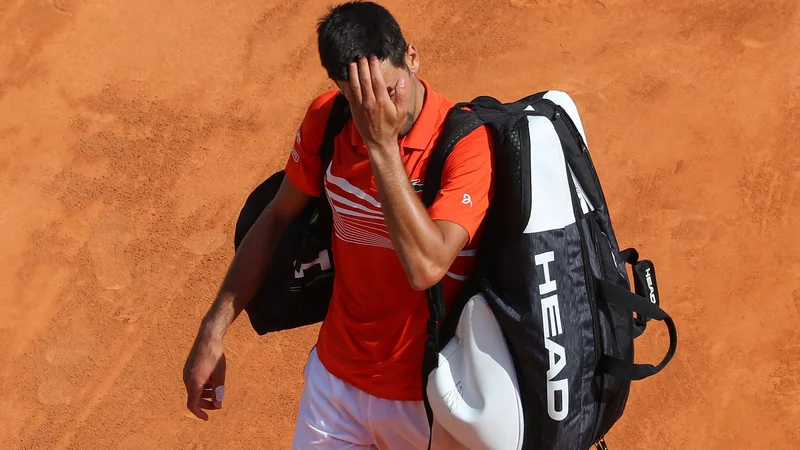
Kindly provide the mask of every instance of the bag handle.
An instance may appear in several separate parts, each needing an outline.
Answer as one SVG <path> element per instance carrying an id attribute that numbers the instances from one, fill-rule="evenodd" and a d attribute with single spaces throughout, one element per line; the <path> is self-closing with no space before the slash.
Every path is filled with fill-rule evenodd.
<path id="1" fill-rule="evenodd" d="M 639 260 L 639 254 L 637 250 L 633 248 L 629 248 L 619 252 L 624 261 L 632 266 L 634 286 L 636 294 L 644 298 L 649 299 L 652 304 L 660 306 L 660 295 L 658 289 L 655 267 L 651 260 Z M 634 339 L 643 334 L 650 317 L 637 313 L 634 322 Z"/>
<path id="2" fill-rule="evenodd" d="M 595 288 L 597 292 L 607 303 L 615 305 L 649 318 L 662 321 L 666 324 L 669 332 L 670 346 L 664 359 L 656 366 L 649 364 L 638 364 L 605 354 L 601 358 L 600 362 L 605 372 L 617 378 L 630 381 L 643 379 L 658 373 L 668 364 L 675 354 L 677 346 L 677 332 L 673 319 L 657 305 L 617 285 L 595 278 Z"/>

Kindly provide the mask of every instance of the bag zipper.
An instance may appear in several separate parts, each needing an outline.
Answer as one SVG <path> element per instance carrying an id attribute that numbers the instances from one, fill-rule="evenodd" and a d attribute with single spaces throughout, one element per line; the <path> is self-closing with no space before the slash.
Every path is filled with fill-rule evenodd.
<path id="1" fill-rule="evenodd" d="M 586 288 L 590 303 L 590 311 L 592 318 L 594 333 L 594 337 L 593 342 L 597 361 L 600 360 L 602 350 L 599 341 L 601 335 L 600 331 L 598 313 L 593 283 L 593 278 L 588 253 L 585 233 L 579 222 L 584 216 L 579 204 L 580 200 L 577 197 L 573 180 L 568 168 L 568 173 L 571 198 L 577 226 L 581 240 L 581 246 L 584 268 L 584 275 L 587 282 Z M 556 112 L 555 117 L 564 119 L 574 138 L 578 139 L 579 143 L 583 144 L 580 134 L 571 122 L 568 115 L 563 110 L 560 106 L 556 105 Z M 592 428 L 592 432 L 590 439 L 596 434 L 599 423 L 599 414 L 600 402 L 595 402 L 595 422 Z M 592 228 L 591 219 L 586 219 L 589 223 L 590 233 Z M 587 445 L 592 445 L 592 439 Z"/>
<path id="2" fill-rule="evenodd" d="M 588 163 L 591 170 L 591 176 L 597 187 L 604 205 L 606 200 L 602 191 L 599 178 L 590 155 L 588 151 L 588 147 L 579 131 L 569 115 L 560 105 L 554 103 L 556 110 L 556 117 L 562 117 L 575 138 L 578 141 L 582 154 Z"/>
<path id="3" fill-rule="evenodd" d="M 595 349 L 598 359 L 601 349 L 598 340 L 600 333 L 599 325 L 597 315 L 596 299 L 595 298 L 593 286 L 593 277 L 591 273 L 591 269 L 586 241 L 585 233 L 580 225 L 576 223 L 581 239 L 581 245 L 582 257 L 584 265 L 584 274 L 587 281 L 587 293 L 589 297 L 591 305 L 590 309 L 592 317 L 594 328 L 596 339 L 594 339 Z M 577 219 L 582 220 L 582 212 L 573 199 L 573 209 Z"/>

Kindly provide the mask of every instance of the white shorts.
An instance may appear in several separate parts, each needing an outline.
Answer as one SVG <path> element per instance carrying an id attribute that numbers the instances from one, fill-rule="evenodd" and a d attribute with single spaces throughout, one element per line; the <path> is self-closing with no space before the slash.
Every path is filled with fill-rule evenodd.
<path id="1" fill-rule="evenodd" d="M 393 401 L 372 396 L 350 385 L 330 374 L 320 361 L 314 348 L 310 354 L 304 371 L 305 387 L 301 399 L 292 448 L 294 450 L 328 449 L 345 450 L 369 449 L 388 450 L 426 450 L 428 442 L 429 428 L 423 401 Z M 434 421 L 432 450 L 464 449 L 439 424 Z"/>

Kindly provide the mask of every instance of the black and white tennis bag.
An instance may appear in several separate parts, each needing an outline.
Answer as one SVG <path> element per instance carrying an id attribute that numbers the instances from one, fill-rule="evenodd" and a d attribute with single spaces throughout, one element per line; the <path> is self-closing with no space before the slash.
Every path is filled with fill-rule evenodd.
<path id="1" fill-rule="evenodd" d="M 444 161 L 460 138 L 484 123 L 494 132 L 494 200 L 487 214 L 475 271 L 454 307 L 445 314 L 440 284 L 428 291 L 430 312 L 423 377 L 426 409 L 468 448 L 501 450 L 534 449 L 583 450 L 594 445 L 605 448 L 604 436 L 623 414 L 632 381 L 652 376 L 665 367 L 676 351 L 677 337 L 673 321 L 660 307 L 654 267 L 650 261 L 639 261 L 636 250 L 620 251 L 599 179 L 588 151 L 584 130 L 575 104 L 565 92 L 548 90 L 505 105 L 488 96 L 458 105 L 450 112 L 425 178 L 423 201 L 436 195 Z M 650 318 L 666 322 L 671 343 L 667 355 L 658 365 L 634 364 L 634 338 L 641 334 Z M 636 295 L 631 290 L 626 264 L 632 264 Z M 498 345 L 498 337 L 505 342 L 506 356 Z M 518 396 L 519 408 L 514 406 L 513 394 Z"/>

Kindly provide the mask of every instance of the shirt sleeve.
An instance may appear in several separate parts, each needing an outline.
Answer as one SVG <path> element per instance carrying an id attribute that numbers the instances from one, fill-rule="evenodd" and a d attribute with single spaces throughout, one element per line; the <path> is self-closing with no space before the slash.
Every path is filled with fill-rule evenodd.
<path id="1" fill-rule="evenodd" d="M 318 198 L 322 192 L 324 170 L 328 168 L 323 168 L 319 153 L 319 148 L 322 142 L 329 114 L 332 110 L 336 92 L 332 91 L 319 97 L 313 101 L 307 110 L 305 115 L 295 136 L 285 168 L 286 177 L 298 188 L 307 194 Z"/>
<path id="2" fill-rule="evenodd" d="M 455 147 L 445 163 L 442 175 L 441 188 L 429 212 L 432 219 L 450 221 L 463 227 L 469 234 L 469 241 L 471 242 L 483 221 L 493 194 L 493 152 L 491 139 L 485 126 L 481 126 L 460 141 Z"/>

